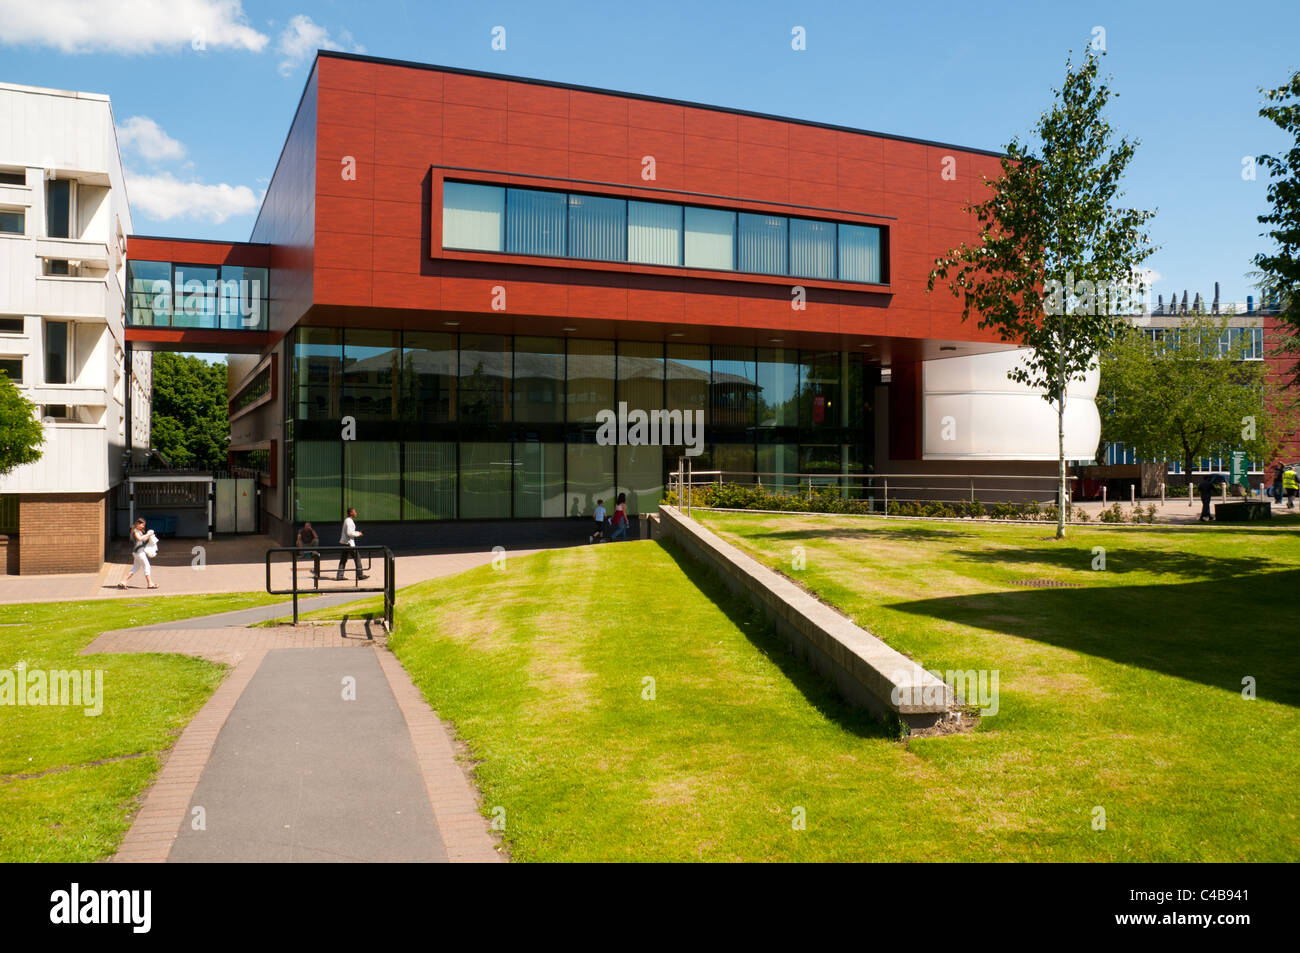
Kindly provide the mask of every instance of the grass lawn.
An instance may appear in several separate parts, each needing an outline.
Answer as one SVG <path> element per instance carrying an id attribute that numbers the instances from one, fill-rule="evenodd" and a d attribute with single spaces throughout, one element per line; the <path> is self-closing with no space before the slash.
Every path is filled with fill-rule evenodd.
<path id="1" fill-rule="evenodd" d="M 774 565 L 788 563 L 794 545 L 806 548 L 804 582 L 928 668 L 998 669 L 1001 710 L 969 735 L 899 740 L 843 704 L 742 605 L 670 545 L 650 541 L 544 552 L 402 590 L 392 647 L 441 716 L 452 721 L 469 746 L 486 809 L 505 808 L 507 841 L 515 860 L 1283 860 L 1300 850 L 1300 811 L 1293 798 L 1300 739 L 1294 601 L 1300 593 L 1300 533 L 1263 530 L 1188 532 L 1078 530 L 1063 544 L 1042 540 L 1049 527 L 960 525 L 827 517 L 708 514 L 703 519 Z M 1012 579 L 1051 578 L 1080 582 L 1081 589 L 1022 589 Z M 1257 678 L 1259 699 L 1242 700 L 1241 678 Z M 1090 570 L 1098 544 L 1107 548 L 1107 571 Z M 1106 809 L 1106 830 L 1093 830 L 1094 807 Z"/>
<path id="2" fill-rule="evenodd" d="M 103 713 L 88 717 L 81 706 L 0 706 L 0 861 L 93 861 L 112 855 L 124 834 L 137 799 L 159 770 L 160 758 L 224 677 L 225 666 L 186 656 L 154 654 L 77 655 L 81 649 L 103 631 L 261 605 L 279 598 L 256 593 L 239 595 L 152 597 L 133 604 L 130 599 L 1 606 L 0 611 L 0 670 L 13 670 L 22 661 L 28 672 L 56 670 L 103 670 Z"/>

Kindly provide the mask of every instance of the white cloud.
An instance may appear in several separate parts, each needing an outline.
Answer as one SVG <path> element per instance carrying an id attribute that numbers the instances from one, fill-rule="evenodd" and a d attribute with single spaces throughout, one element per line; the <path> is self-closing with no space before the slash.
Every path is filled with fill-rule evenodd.
<path id="1" fill-rule="evenodd" d="M 156 162 L 182 159 L 186 154 L 186 149 L 180 142 L 172 138 L 152 119 L 142 116 L 132 116 L 117 126 L 117 134 L 120 148 L 133 151 L 149 162 Z"/>
<path id="2" fill-rule="evenodd" d="M 317 24 L 307 14 L 294 15 L 279 37 L 277 48 L 284 58 L 278 66 L 281 74 L 286 76 L 318 50 L 343 50 L 350 45 L 352 52 L 364 52 L 364 47 L 356 44 L 348 31 L 341 31 L 337 39 L 331 37 L 327 29 Z"/>
<path id="3" fill-rule="evenodd" d="M 209 50 L 227 48 L 262 52 L 270 38 L 249 26 L 239 0 L 17 0 L 0 0 L 0 44 L 46 46 L 67 53 L 107 53 L 144 54 L 188 48 Z"/>
<path id="4" fill-rule="evenodd" d="M 220 224 L 232 217 L 249 214 L 257 209 L 259 197 L 247 186 L 232 186 L 224 183 L 213 185 L 178 180 L 170 173 L 166 172 L 156 175 L 143 175 L 127 172 L 128 195 L 133 210 L 152 220 L 161 221 L 190 218 Z"/>

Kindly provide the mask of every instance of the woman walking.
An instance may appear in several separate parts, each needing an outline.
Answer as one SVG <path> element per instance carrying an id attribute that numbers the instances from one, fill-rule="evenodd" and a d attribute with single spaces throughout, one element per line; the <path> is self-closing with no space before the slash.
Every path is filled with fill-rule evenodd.
<path id="1" fill-rule="evenodd" d="M 122 582 L 118 583 L 118 588 L 123 589 L 127 588 L 126 584 L 138 570 L 142 569 L 149 589 L 155 589 L 160 588 L 151 580 L 151 567 L 149 561 L 149 554 L 156 554 L 156 536 L 152 530 L 146 530 L 146 521 L 142 516 L 135 520 L 131 530 L 130 537 L 132 545 L 133 563 L 132 567 Z"/>
<path id="2" fill-rule="evenodd" d="M 617 498 L 612 524 L 614 529 L 610 537 L 610 542 L 620 539 L 626 540 L 628 527 L 626 493 L 620 493 Z"/>

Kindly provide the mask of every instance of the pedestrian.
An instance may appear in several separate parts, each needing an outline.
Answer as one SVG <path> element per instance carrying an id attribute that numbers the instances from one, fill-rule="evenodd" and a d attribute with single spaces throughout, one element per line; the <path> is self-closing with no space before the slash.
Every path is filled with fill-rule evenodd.
<path id="1" fill-rule="evenodd" d="M 319 538 L 310 521 L 306 521 L 297 536 L 296 545 L 300 548 L 307 548 L 319 546 Z M 299 553 L 298 558 L 309 558 L 313 560 L 313 577 L 319 576 L 319 552 L 312 551 Z"/>
<path id="2" fill-rule="evenodd" d="M 626 494 L 621 492 L 617 498 L 612 523 L 613 531 L 610 537 L 611 542 L 618 539 L 626 541 L 628 525 Z"/>
<path id="3" fill-rule="evenodd" d="M 126 584 L 138 570 L 142 570 L 149 590 L 160 588 L 152 582 L 149 558 L 157 554 L 157 540 L 154 531 L 146 529 L 146 520 L 140 516 L 133 523 L 130 534 L 130 539 L 132 548 L 133 564 L 123 581 L 118 584 L 118 588 L 123 589 L 127 588 Z"/>
<path id="4" fill-rule="evenodd" d="M 1298 492 L 1300 492 L 1300 477 L 1298 475 L 1294 464 L 1287 466 L 1283 473 L 1283 488 L 1286 496 L 1288 509 L 1294 509 L 1295 501 Z"/>
<path id="5" fill-rule="evenodd" d="M 595 524 L 595 532 L 589 538 L 589 543 L 597 543 L 603 540 L 605 532 L 606 510 L 603 503 L 603 499 L 598 499 L 597 504 L 593 513 L 593 517 Z"/>
<path id="6" fill-rule="evenodd" d="M 352 549 L 351 556 L 355 564 L 358 581 L 366 579 L 368 575 L 363 572 L 359 553 L 355 551 L 356 544 L 355 540 L 363 535 L 356 527 L 357 512 L 355 508 L 347 508 L 346 517 L 341 530 L 340 545 L 346 545 Z M 345 576 L 345 567 L 350 553 L 344 552 L 340 559 L 337 572 L 337 580 L 343 580 Z"/>
<path id="7" fill-rule="evenodd" d="M 1214 485 L 1215 485 L 1209 473 L 1203 475 L 1198 487 L 1199 493 L 1202 500 L 1202 510 L 1197 522 L 1208 521 L 1213 521 L 1213 517 L 1211 513 L 1211 502 L 1213 497 Z"/>
<path id="8" fill-rule="evenodd" d="M 1284 466 L 1279 463 L 1276 469 L 1275 479 L 1272 485 L 1271 492 L 1276 504 L 1280 505 L 1283 497 Z"/>

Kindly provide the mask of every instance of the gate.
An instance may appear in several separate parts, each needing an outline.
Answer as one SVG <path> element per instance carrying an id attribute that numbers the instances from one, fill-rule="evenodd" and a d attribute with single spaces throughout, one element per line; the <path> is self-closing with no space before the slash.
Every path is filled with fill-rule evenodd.
<path id="1" fill-rule="evenodd" d="M 249 478 L 220 477 L 215 480 L 215 502 L 214 511 L 215 533 L 255 533 L 257 528 L 257 509 L 258 505 L 256 480 Z"/>

